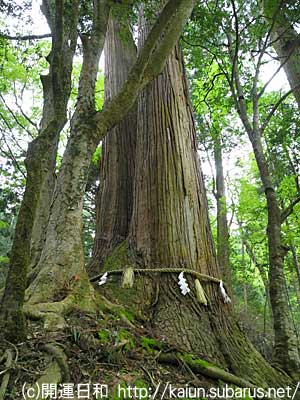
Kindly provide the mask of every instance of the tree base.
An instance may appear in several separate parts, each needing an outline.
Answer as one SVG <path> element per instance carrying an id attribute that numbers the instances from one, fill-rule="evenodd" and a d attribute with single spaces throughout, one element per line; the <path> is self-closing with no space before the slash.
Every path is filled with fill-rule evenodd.
<path id="1" fill-rule="evenodd" d="M 123 305 L 149 328 L 157 338 L 168 343 L 184 352 L 191 353 L 235 375 L 241 379 L 262 387 L 274 387 L 291 382 L 291 378 L 273 368 L 257 351 L 235 321 L 231 306 L 224 304 L 218 285 L 210 282 L 205 284 L 204 290 L 208 296 L 208 305 L 199 304 L 195 293 L 193 279 L 186 278 L 192 291 L 185 296 L 182 295 L 178 286 L 177 274 L 155 274 L 148 276 L 136 274 L 133 288 L 122 288 L 121 283 L 121 277 L 111 276 L 106 284 L 99 289 L 106 297 Z M 154 267 L 147 263 L 124 242 L 116 248 L 107 259 L 103 267 L 103 271 L 118 269 L 122 266 L 137 268 Z M 156 263 L 155 267 L 160 268 Z"/>

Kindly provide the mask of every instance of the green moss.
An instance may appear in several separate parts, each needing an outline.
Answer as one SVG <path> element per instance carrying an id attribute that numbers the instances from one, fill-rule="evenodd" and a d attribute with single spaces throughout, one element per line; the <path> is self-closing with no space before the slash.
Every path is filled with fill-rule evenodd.
<path id="1" fill-rule="evenodd" d="M 122 243 L 115 248 L 112 254 L 108 257 L 107 258 L 104 264 L 104 270 L 110 270 L 121 269 L 126 265 L 128 264 L 127 243 L 128 242 L 124 241 Z"/>
<path id="2" fill-rule="evenodd" d="M 134 348 L 136 344 L 135 341 L 134 335 L 130 332 L 124 329 L 122 329 L 117 332 L 117 344 L 120 343 L 124 343 L 123 349 L 126 351 L 130 351 L 129 350 Z"/>
<path id="3" fill-rule="evenodd" d="M 110 340 L 111 336 L 109 331 L 105 329 L 98 331 L 97 334 L 99 338 L 101 344 L 103 345 L 107 344 Z"/>
<path id="4" fill-rule="evenodd" d="M 146 388 L 144 387 L 148 388 L 148 384 L 144 381 L 142 379 L 138 379 L 134 382 L 134 386 L 138 388 Z"/>
<path id="5" fill-rule="evenodd" d="M 93 289 L 90 283 L 86 274 L 82 274 L 78 285 L 75 286 L 73 290 L 74 304 L 74 306 L 76 306 L 81 310 L 85 311 L 90 314 L 95 314 L 96 310 L 95 309 L 96 305 L 93 300 Z"/>
<path id="6" fill-rule="evenodd" d="M 128 310 L 124 310 L 126 309 L 122 310 L 119 310 L 119 316 L 123 316 L 127 318 L 130 322 L 133 322 L 134 321 L 134 317 L 133 313 Z"/>
<path id="7" fill-rule="evenodd" d="M 181 355 L 181 358 L 185 361 L 190 364 L 195 364 L 200 366 L 204 368 L 206 368 L 210 367 L 210 366 L 215 368 L 215 366 L 206 361 L 196 357 L 193 355 L 188 353 L 184 353 L 186 354 Z"/>
<path id="8" fill-rule="evenodd" d="M 146 350 L 147 352 L 152 353 L 156 350 L 159 349 L 161 349 L 162 346 L 161 343 L 157 342 L 155 339 L 146 337 L 142 337 L 140 343 L 142 348 Z"/>

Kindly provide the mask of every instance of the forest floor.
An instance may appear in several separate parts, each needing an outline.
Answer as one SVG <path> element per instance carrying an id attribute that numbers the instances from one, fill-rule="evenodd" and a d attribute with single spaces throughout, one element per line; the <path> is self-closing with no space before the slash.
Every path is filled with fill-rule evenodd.
<path id="1" fill-rule="evenodd" d="M 42 321 L 29 321 L 27 341 L 16 346 L 6 341 L 5 347 L 11 350 L 13 357 L 11 364 L 5 369 L 5 360 L 0 361 L 1 366 L 0 379 L 0 400 L 43 399 L 151 399 L 191 398 L 202 399 L 209 398 L 201 394 L 217 388 L 235 389 L 243 386 L 229 381 L 233 378 L 229 373 L 222 378 L 222 371 L 205 361 L 194 358 L 190 354 L 183 358 L 181 351 L 155 339 L 152 332 L 148 330 L 120 305 L 103 298 L 102 305 L 97 318 L 80 312 L 74 313 L 67 319 L 67 326 L 64 330 L 45 334 Z M 5 375 L 9 378 L 5 390 L 5 397 L 1 398 Z M 211 398 L 235 398 L 219 395 Z M 238 398 L 252 398 L 247 396 Z M 203 367 L 206 371 L 202 374 Z"/>
<path id="2" fill-rule="evenodd" d="M 186 385 L 203 388 L 216 387 L 216 381 L 207 377 L 196 376 L 185 362 L 178 360 L 178 366 L 157 361 L 161 352 L 172 352 L 177 349 L 168 348 L 167 344 L 157 342 L 146 329 L 131 322 L 131 316 L 122 312 L 110 312 L 105 311 L 98 319 L 80 313 L 72 315 L 68 320 L 68 327 L 64 331 L 45 335 L 42 324 L 37 321 L 30 321 L 28 340 L 17 347 L 7 341 L 6 346 L 11 348 L 14 354 L 14 358 L 10 371 L 10 379 L 6 392 L 5 400 L 18 400 L 24 399 L 24 388 L 26 382 L 26 393 L 30 393 L 29 388 L 36 390 L 37 381 L 50 393 L 50 387 L 39 380 L 48 368 L 55 355 L 49 358 L 49 352 L 45 351 L 47 344 L 61 348 L 66 356 L 65 364 L 62 369 L 67 379 L 66 383 L 74 383 L 74 397 L 62 397 L 62 393 L 67 393 L 66 385 L 56 382 L 57 374 L 53 373 L 53 390 L 48 398 L 96 399 L 92 392 L 102 385 L 102 398 L 99 393 L 98 398 L 117 399 L 129 398 L 136 399 L 146 399 L 157 390 L 157 399 L 161 398 L 163 390 L 171 383 L 174 388 L 186 388 Z M 55 398 L 55 385 L 58 390 Z M 82 394 L 77 393 L 80 386 Z M 86 398 L 88 390 L 91 394 Z M 165 399 L 170 398 L 166 394 Z M 51 376 L 48 370 L 47 375 Z"/>

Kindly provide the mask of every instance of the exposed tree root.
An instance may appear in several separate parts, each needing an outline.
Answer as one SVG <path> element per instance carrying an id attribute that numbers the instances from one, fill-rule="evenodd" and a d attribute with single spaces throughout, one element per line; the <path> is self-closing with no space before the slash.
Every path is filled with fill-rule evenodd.
<path id="1" fill-rule="evenodd" d="M 180 353 L 169 352 L 167 353 L 160 353 L 157 358 L 158 362 L 165 363 L 178 366 L 182 362 L 188 365 L 190 369 L 194 372 L 217 380 L 221 380 L 230 384 L 233 384 L 239 387 L 246 388 L 254 389 L 256 386 L 242 378 L 239 377 L 213 365 L 201 359 L 195 358 L 191 355 L 188 355 Z"/>
<path id="2" fill-rule="evenodd" d="M 24 307 L 24 312 L 26 316 L 30 319 L 35 320 L 43 320 L 44 324 L 44 328 L 48 331 L 54 331 L 64 329 L 66 326 L 66 322 L 64 316 L 71 312 L 73 308 L 70 300 L 66 297 L 63 301 L 59 302 L 34 304 L 35 305 L 27 304 Z"/>
<path id="3" fill-rule="evenodd" d="M 62 349 L 58 346 L 54 344 L 46 344 L 43 348 L 45 352 L 49 355 L 48 365 L 41 377 L 38 379 L 34 385 L 31 385 L 31 387 L 37 387 L 41 388 L 43 384 L 47 384 L 51 383 L 56 384 L 63 382 L 70 382 L 70 374 L 68 366 L 66 361 L 66 357 Z M 29 398 L 25 396 L 25 400 L 29 400 Z M 37 398 L 41 398 L 40 396 Z"/>
<path id="4" fill-rule="evenodd" d="M 62 349 L 59 347 L 52 344 L 46 344 L 44 347 L 45 351 L 50 355 L 52 355 L 58 365 L 59 365 L 62 376 L 62 381 L 65 382 L 70 382 L 70 372 L 66 361 L 66 357 Z"/>
<path id="5" fill-rule="evenodd" d="M 4 377 L 3 375 L 2 382 L 0 388 L 0 400 L 4 400 L 7 387 L 9 382 L 10 376 L 10 369 L 12 365 L 13 359 L 13 355 L 11 350 L 7 349 L 4 354 L 2 358 L 2 362 L 5 358 L 6 362 L 5 363 L 5 368 L 3 372 L 2 370 L 2 374 L 4 371 Z"/>
<path id="6" fill-rule="evenodd" d="M 182 363 L 190 369 L 192 373 L 200 374 L 207 377 L 215 380 L 224 382 L 228 384 L 234 385 L 240 388 L 255 390 L 258 386 L 244 379 L 226 371 L 204 360 L 197 358 L 190 354 L 173 351 L 174 352 L 159 352 L 156 358 L 157 362 L 178 366 Z M 275 399 L 276 397 L 266 394 L 266 397 Z M 299 399 L 297 395 L 292 398 Z"/>
<path id="7" fill-rule="evenodd" d="M 87 302 L 84 298 L 79 298 L 78 293 L 71 293 L 66 297 L 62 300 L 58 302 L 40 303 L 34 304 L 28 303 L 24 305 L 24 312 L 26 316 L 30 319 L 35 320 L 44 320 L 44 328 L 48 331 L 55 331 L 60 330 L 65 328 L 67 324 L 64 317 L 74 311 L 79 311 L 85 312 L 89 314 L 96 314 L 96 304 L 93 298 L 88 301 L 89 307 L 85 307 Z"/>

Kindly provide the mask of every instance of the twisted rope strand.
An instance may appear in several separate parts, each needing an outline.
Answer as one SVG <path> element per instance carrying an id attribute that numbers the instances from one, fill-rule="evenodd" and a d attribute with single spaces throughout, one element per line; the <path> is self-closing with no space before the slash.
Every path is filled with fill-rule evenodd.
<path id="1" fill-rule="evenodd" d="M 220 284 L 221 280 L 215 277 L 210 276 L 190 269 L 176 267 L 166 268 L 168 267 L 164 267 L 160 268 L 150 268 L 146 269 L 138 268 L 133 268 L 134 272 L 147 274 L 150 273 L 179 273 L 183 272 L 184 273 L 189 274 L 200 279 L 200 280 L 204 280 L 214 282 Z M 103 273 L 107 272 L 108 275 L 115 274 L 115 275 L 119 275 L 123 274 L 124 270 L 125 269 L 115 269 L 117 270 L 112 270 L 104 271 L 100 274 L 95 276 L 90 279 L 90 282 L 94 282 L 98 280 L 103 274 Z"/>

